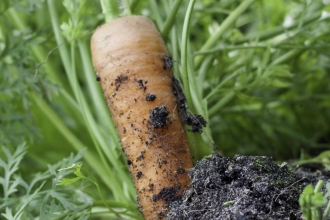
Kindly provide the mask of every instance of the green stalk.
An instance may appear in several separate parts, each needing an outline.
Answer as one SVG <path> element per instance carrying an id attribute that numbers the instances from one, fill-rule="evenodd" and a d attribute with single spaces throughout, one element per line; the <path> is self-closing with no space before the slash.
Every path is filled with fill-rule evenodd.
<path id="1" fill-rule="evenodd" d="M 119 159 L 121 155 L 117 154 L 122 151 L 117 151 L 115 146 L 119 147 L 119 143 L 117 141 L 117 133 L 114 127 L 112 120 L 110 120 L 106 127 L 110 128 L 110 138 L 107 134 L 107 141 L 102 135 L 100 128 L 95 121 L 82 92 L 80 88 L 77 92 L 80 106 L 82 106 L 83 113 L 86 124 L 90 134 L 91 134 L 93 141 L 100 156 L 105 165 L 107 163 L 104 157 L 105 154 L 114 168 L 121 174 L 117 184 L 122 190 L 122 185 L 120 182 L 128 184 L 129 196 L 134 197 L 135 193 L 134 186 L 133 186 L 131 178 L 123 165 Z M 100 93 L 98 96 L 93 96 L 94 100 L 98 98 L 101 103 L 103 99 Z M 109 118 L 109 112 L 103 110 L 105 119 Z M 106 166 L 108 173 L 114 173 L 111 167 Z M 77 76 L 75 78 L 75 84 L 78 85 Z M 102 106 L 100 102 L 100 106 L 104 110 L 108 109 Z M 101 113 L 102 111 L 98 109 L 96 112 Z M 74 75 L 76 75 L 76 71 L 73 71 Z M 88 78 L 93 78 L 90 74 Z M 87 77 L 88 73 L 84 71 Z M 108 138 L 111 141 L 108 144 Z M 85 60 L 85 64 L 89 61 Z M 80 53 L 81 56 L 84 53 Z M 117 186 L 115 189 L 118 190 Z M 96 80 L 91 80 L 94 82 Z M 109 147 L 111 145 L 114 147 Z M 71 47 L 74 48 L 74 46 Z"/>
<path id="2" fill-rule="evenodd" d="M 53 126 L 57 128 L 57 129 L 76 151 L 80 151 L 87 147 L 78 139 L 76 137 L 66 126 L 53 110 L 42 100 L 35 93 L 31 93 L 31 97 L 34 102 L 38 107 L 47 117 L 51 122 Z M 107 187 L 111 190 L 113 186 L 113 184 L 112 179 L 105 175 L 104 174 L 108 172 L 105 170 L 103 165 L 99 162 L 100 160 L 95 156 L 93 152 L 89 151 L 85 151 L 84 158 L 86 161 L 92 168 L 95 172 L 97 172 L 100 177 Z"/>
<path id="3" fill-rule="evenodd" d="M 196 0 L 190 0 L 186 13 L 182 32 L 182 36 L 181 57 L 181 62 L 182 68 L 181 72 L 182 76 L 184 91 L 186 98 L 188 106 L 190 107 L 193 112 L 195 112 L 195 111 L 192 100 L 190 90 L 189 80 L 188 65 L 188 44 L 189 30 L 189 26 L 191 18 L 192 11 Z"/>
<path id="4" fill-rule="evenodd" d="M 235 91 L 230 91 L 232 92 L 227 93 L 222 99 L 209 109 L 209 117 L 212 117 L 218 114 L 220 109 L 233 99 L 235 96 Z"/>
<path id="5" fill-rule="evenodd" d="M 112 165 L 125 174 L 121 176 L 124 182 L 128 184 L 128 189 L 130 197 L 136 194 L 130 177 L 126 171 L 125 166 L 119 163 L 119 159 L 121 155 L 118 154 L 117 148 L 120 147 L 117 141 L 117 133 L 114 126 L 113 122 L 110 117 L 110 114 L 105 105 L 104 99 L 99 88 L 99 84 L 98 84 L 93 76 L 94 72 L 91 62 L 91 58 L 85 44 L 79 41 L 78 42 L 78 46 L 80 53 L 79 53 L 81 57 L 84 71 L 83 72 L 85 76 L 87 85 L 88 83 L 89 92 L 93 98 L 93 105 L 97 113 L 99 120 L 103 125 L 102 127 L 98 126 L 93 119 L 89 117 L 88 122 L 89 131 L 91 135 L 95 138 L 95 147 L 96 145 L 100 156 L 104 156 L 100 148 L 102 148 L 103 152 L 108 158 Z M 106 135 L 108 141 L 104 140 L 105 136 L 101 134 L 101 130 L 106 127 L 110 130 L 108 132 Z M 109 145 L 116 146 L 118 147 L 108 147 Z M 90 113 L 86 115 L 91 115 Z"/>
<path id="6" fill-rule="evenodd" d="M 296 49 L 292 50 L 284 54 L 269 64 L 269 66 L 273 66 L 278 65 L 282 63 L 284 63 L 293 58 L 304 52 L 307 49 Z"/>
<path id="7" fill-rule="evenodd" d="M 183 84 L 183 88 L 188 106 L 192 108 L 190 109 L 194 112 L 192 100 L 190 92 L 188 73 L 188 66 L 187 68 L 188 62 L 188 56 L 187 52 L 188 42 L 188 37 L 190 20 L 194 4 L 196 0 L 190 0 L 186 13 L 183 27 L 182 36 L 181 57 L 182 70 L 181 71 Z M 187 137 L 191 151 L 193 158 L 195 162 L 199 157 L 199 148 L 197 143 L 196 142 L 195 137 L 191 132 L 187 132 Z M 187 127 L 186 125 L 186 129 L 187 131 Z"/>
<path id="8" fill-rule="evenodd" d="M 196 78 L 196 81 L 199 82 L 204 82 L 205 80 L 206 75 L 209 71 L 209 70 L 211 67 L 212 63 L 214 60 L 213 56 L 207 56 L 205 60 L 201 66 L 198 70 L 198 74 Z M 199 91 L 199 96 L 202 97 L 203 97 L 203 90 L 201 85 L 201 89 Z"/>
<path id="9" fill-rule="evenodd" d="M 328 203 L 323 213 L 323 219 L 327 219 L 325 218 L 328 217 L 330 212 L 330 202 L 328 199 Z"/>
<path id="10" fill-rule="evenodd" d="M 284 54 L 269 64 L 269 66 L 273 66 L 281 64 L 286 62 L 292 59 L 293 58 L 298 56 L 307 50 L 306 46 L 305 48 L 300 49 L 295 49 L 288 52 Z M 308 45 L 309 46 L 314 44 L 315 43 L 315 39 L 317 39 L 321 36 L 315 36 L 315 38 L 310 41 Z"/>
<path id="11" fill-rule="evenodd" d="M 126 9 L 125 14 L 127 16 L 132 15 L 132 10 L 131 12 L 129 1 L 128 0 L 124 0 L 124 4 L 125 4 L 124 8 Z"/>
<path id="12" fill-rule="evenodd" d="M 95 122 L 87 105 L 81 90 L 80 90 L 76 75 L 75 60 L 75 44 L 73 41 L 71 48 L 71 55 L 72 61 L 71 66 L 71 70 L 67 71 L 68 75 L 71 80 L 71 85 L 74 91 L 75 96 L 78 101 L 78 103 L 82 110 L 83 116 L 85 122 L 90 135 L 91 135 L 92 139 L 102 163 L 106 169 L 111 179 L 113 179 L 113 185 L 112 187 L 117 190 L 113 190 L 114 197 L 117 199 L 122 198 L 124 194 L 121 190 L 121 185 L 117 178 L 113 174 L 112 170 L 108 164 L 105 158 L 104 154 L 101 149 L 100 143 L 103 139 L 100 134 L 97 127 Z M 111 159 L 116 159 L 111 157 L 112 154 L 109 152 L 105 154 L 110 156 L 109 160 L 113 162 L 115 167 L 120 167 L 118 163 L 115 163 L 119 160 L 112 161 Z M 107 146 L 104 142 L 102 146 Z"/>
<path id="13" fill-rule="evenodd" d="M 170 14 L 168 15 L 164 25 L 162 29 L 161 34 L 164 40 L 166 40 L 168 36 L 168 34 L 174 23 L 176 16 L 177 13 L 180 6 L 182 2 L 182 0 L 176 0 L 172 7 L 170 11 Z"/>
<path id="14" fill-rule="evenodd" d="M 303 23 L 302 25 L 300 20 L 295 22 L 291 25 L 287 27 L 283 27 L 282 25 L 274 28 L 270 30 L 265 31 L 261 33 L 257 33 L 242 37 L 236 40 L 235 39 L 235 44 L 241 44 L 247 42 L 252 41 L 257 39 L 259 41 L 263 41 L 276 36 L 282 33 L 284 33 L 295 28 L 299 26 L 304 27 L 302 26 L 306 26 L 317 20 L 321 17 L 321 13 L 317 13 L 313 15 L 308 17 L 307 19 L 302 21 Z"/>
<path id="15" fill-rule="evenodd" d="M 53 1 L 54 0 L 48 0 L 48 7 L 50 15 L 52 25 L 54 33 L 56 39 L 58 44 L 65 42 L 60 32 L 60 28 L 53 28 L 56 27 L 60 27 L 60 26 L 57 15 L 55 11 L 56 6 L 55 5 Z M 60 56 L 65 70 L 70 70 L 70 66 L 71 60 L 68 54 L 68 49 L 66 44 L 62 44 L 60 48 L 59 49 Z"/>
<path id="16" fill-rule="evenodd" d="M 237 76 L 242 72 L 238 71 L 234 73 L 225 78 L 224 80 L 213 89 L 212 90 L 204 99 L 205 100 L 206 100 L 210 101 L 211 97 L 213 97 L 225 83 Z"/>
<path id="17" fill-rule="evenodd" d="M 115 140 L 117 139 L 117 134 L 112 120 L 111 119 L 110 114 L 107 108 L 105 103 L 104 98 L 99 85 L 96 81 L 94 75 L 95 75 L 91 60 L 89 49 L 88 47 L 87 49 L 86 44 L 85 44 L 80 41 L 78 41 L 79 54 L 81 57 L 81 62 L 83 66 L 84 71 L 83 72 L 86 80 L 85 81 L 87 84 L 90 96 L 93 97 L 92 102 L 93 100 L 93 105 L 95 108 L 95 112 L 99 112 L 98 113 L 96 117 L 99 119 L 99 122 L 106 126 L 110 129 L 110 133 L 109 134 L 111 135 L 110 139 Z"/>
<path id="18" fill-rule="evenodd" d="M 321 191 L 324 181 L 323 180 L 319 180 L 317 184 L 314 189 L 314 194 L 319 193 Z"/>
<path id="19" fill-rule="evenodd" d="M 93 201 L 93 206 L 102 206 L 103 204 L 107 204 L 109 206 L 113 208 L 123 208 L 130 209 L 132 210 L 136 208 L 136 206 L 131 206 L 133 205 L 124 202 L 120 202 L 115 200 L 103 200 L 105 201 L 101 200 L 102 201 L 98 200 L 94 200 L 96 201 Z"/>
<path id="20" fill-rule="evenodd" d="M 169 40 L 171 43 L 171 50 L 172 54 L 171 54 L 173 62 L 173 66 L 172 71 L 173 69 L 173 74 L 177 76 L 178 79 L 179 77 L 180 70 L 179 65 L 177 61 L 179 60 L 179 46 L 178 42 L 177 29 L 175 28 L 173 28 L 172 32 L 171 30 L 170 40 Z"/>
<path id="21" fill-rule="evenodd" d="M 100 0 L 100 2 L 102 9 L 102 13 L 103 13 L 105 17 L 105 21 L 108 22 L 109 22 L 117 18 L 119 15 L 121 11 L 119 5 L 118 1 L 116 0 Z"/>
<path id="22" fill-rule="evenodd" d="M 148 1 L 149 3 L 152 14 L 155 19 L 155 21 L 157 25 L 158 28 L 163 27 L 163 21 L 160 15 L 159 10 L 157 6 L 157 2 L 154 0 L 150 0 Z"/>
<path id="23" fill-rule="evenodd" d="M 133 13 L 135 9 L 140 1 L 141 0 L 131 0 L 130 6 L 128 7 L 130 7 L 130 11 Z"/>
<path id="24" fill-rule="evenodd" d="M 258 48 L 265 49 L 269 48 L 284 49 L 314 49 L 329 48 L 330 46 L 330 45 L 317 45 L 313 46 L 295 45 L 274 45 L 260 44 L 257 44 L 253 45 L 248 45 L 228 46 L 221 46 L 217 48 L 209 50 L 202 51 L 196 52 L 193 53 L 194 56 L 202 55 L 206 55 L 218 53 L 225 51 L 236 50 L 255 49 L 260 49 Z"/>
<path id="25" fill-rule="evenodd" d="M 192 62 L 188 65 L 189 81 L 190 89 L 193 105 L 194 112 L 191 114 L 196 113 L 201 114 L 206 120 L 208 119 L 207 106 L 207 102 L 206 101 L 204 102 L 199 94 L 201 94 L 202 90 L 202 81 L 197 81 L 194 75 L 190 74 L 194 72 Z M 210 128 L 209 130 L 209 125 L 208 123 L 204 129 L 203 127 L 203 135 L 198 133 L 193 133 L 193 134 L 195 141 L 196 146 L 198 150 L 195 154 L 196 154 L 195 159 L 199 160 L 206 156 L 211 154 L 213 150 L 211 150 L 213 141 L 211 137 Z M 192 61 L 191 56 L 189 54 L 189 58 L 188 60 Z M 208 140 L 204 142 L 203 136 Z M 197 82 L 200 82 L 199 85 L 196 85 Z"/>
<path id="26" fill-rule="evenodd" d="M 194 79 L 192 74 L 193 70 L 188 68 L 188 59 L 189 61 L 188 52 L 188 43 L 189 29 L 191 17 L 194 6 L 196 0 L 191 0 L 186 11 L 182 34 L 181 60 L 182 67 L 181 74 L 182 74 L 183 88 L 185 95 L 188 107 L 194 114 L 196 111 L 196 106 L 193 104 L 196 103 L 196 105 L 201 104 L 201 100 L 198 96 L 198 92 L 191 93 L 191 90 L 196 91 L 196 87 Z M 194 134 L 190 132 L 187 132 L 187 136 L 191 151 L 193 157 L 195 162 L 205 156 L 211 153 L 211 151 L 205 142 L 200 134 Z M 199 113 L 203 112 L 203 108 L 199 107 Z M 190 129 L 186 127 L 186 131 Z"/>
<path id="27" fill-rule="evenodd" d="M 87 177 L 86 177 L 82 175 L 82 178 L 84 178 L 92 182 L 96 187 L 98 192 L 105 207 L 111 212 L 115 214 L 118 219 L 122 219 L 121 218 L 118 212 L 117 212 L 109 206 L 106 202 L 100 187 L 98 183 L 94 178 L 92 174 L 87 170 L 83 168 L 81 168 L 83 171 L 87 173 L 90 177 L 91 178 Z"/>
<path id="28" fill-rule="evenodd" d="M 75 43 L 73 41 L 71 49 L 71 58 L 69 55 L 67 48 L 63 47 L 59 48 L 60 53 L 63 64 L 68 76 L 71 87 L 80 106 L 82 110 L 84 120 L 100 158 L 103 164 L 107 171 L 107 175 L 109 175 L 113 182 L 112 186 L 114 197 L 117 199 L 128 199 L 124 192 L 122 190 L 122 181 L 118 177 L 116 178 L 112 169 L 108 164 L 101 149 L 102 147 L 108 157 L 110 162 L 115 168 L 119 170 L 123 167 L 118 159 L 118 155 L 114 149 L 110 153 L 106 142 L 103 138 L 95 122 L 82 92 L 80 88 L 78 83 L 74 59 L 75 61 L 74 47 Z M 60 30 L 57 16 L 54 5 L 53 0 L 48 1 L 49 10 L 53 27 L 57 42 L 63 42 L 64 40 L 60 33 Z M 127 172 L 123 171 L 121 178 L 128 176 Z M 132 189 L 130 192 L 133 193 Z M 128 177 L 123 179 L 128 179 Z"/>
<path id="29" fill-rule="evenodd" d="M 312 210 L 312 216 L 313 220 L 322 220 L 322 211 L 321 207 L 313 207 Z M 314 189 L 314 195 L 320 192 L 322 188 L 324 182 L 323 180 L 319 180 L 317 184 Z"/>
<path id="30" fill-rule="evenodd" d="M 201 48 L 200 51 L 203 51 L 211 49 L 219 40 L 224 32 L 232 25 L 233 25 L 236 20 L 243 12 L 249 8 L 251 4 L 255 2 L 257 0 L 245 0 L 226 18 L 215 32 L 206 42 Z M 205 57 L 206 56 L 200 56 L 195 58 L 195 69 L 199 68 L 201 64 Z"/>

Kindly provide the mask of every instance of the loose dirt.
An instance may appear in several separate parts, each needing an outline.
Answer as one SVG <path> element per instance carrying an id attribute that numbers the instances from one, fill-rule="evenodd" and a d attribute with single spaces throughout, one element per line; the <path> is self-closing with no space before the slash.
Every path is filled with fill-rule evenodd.
<path id="1" fill-rule="evenodd" d="M 319 179 L 329 182 L 330 176 L 330 172 L 320 171 L 314 172 L 301 168 L 293 168 L 286 165 L 277 165 L 271 158 L 263 156 L 254 157 L 252 156 L 236 156 L 233 158 L 224 157 L 214 153 L 213 155 L 198 162 L 195 167 L 188 172 L 192 180 L 188 190 L 186 190 L 182 198 L 172 202 L 168 205 L 170 210 L 166 218 L 168 220 L 195 220 L 204 219 L 211 220 L 215 219 L 224 220 L 263 220 L 267 219 L 276 220 L 298 220 L 303 219 L 298 202 L 300 194 L 305 186 L 311 183 L 315 186 Z M 325 183 L 322 190 L 325 191 Z"/>

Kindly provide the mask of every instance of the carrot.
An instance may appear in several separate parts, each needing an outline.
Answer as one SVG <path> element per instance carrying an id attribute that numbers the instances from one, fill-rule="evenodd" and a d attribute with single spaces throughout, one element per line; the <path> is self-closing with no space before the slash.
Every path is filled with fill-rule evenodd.
<path id="1" fill-rule="evenodd" d="M 97 79 L 100 83 L 109 109 L 117 130 L 123 150 L 126 155 L 130 173 L 133 179 L 137 193 L 141 211 L 145 219 L 163 219 L 166 214 L 166 206 L 169 201 L 178 198 L 190 182 L 187 172 L 193 165 L 183 125 L 178 110 L 176 97 L 173 93 L 172 74 L 171 69 L 172 63 L 162 39 L 153 22 L 143 16 L 129 16 L 117 19 L 98 28 L 93 35 L 91 41 L 91 47 L 93 63 L 97 75 Z"/>

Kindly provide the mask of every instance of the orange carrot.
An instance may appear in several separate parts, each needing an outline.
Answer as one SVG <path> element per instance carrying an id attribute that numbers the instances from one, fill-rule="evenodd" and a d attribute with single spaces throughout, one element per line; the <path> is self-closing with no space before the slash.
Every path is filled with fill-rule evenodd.
<path id="1" fill-rule="evenodd" d="M 166 203 L 180 196 L 190 182 L 187 172 L 193 165 L 183 125 L 179 114 L 175 95 L 173 94 L 172 75 L 171 69 L 172 64 L 164 43 L 154 24 L 148 18 L 140 16 L 129 16 L 117 19 L 98 28 L 92 36 L 91 45 L 93 64 L 102 88 L 106 101 L 117 130 L 123 150 L 126 155 L 131 175 L 135 184 L 141 211 L 145 219 L 163 219 L 166 214 Z"/>

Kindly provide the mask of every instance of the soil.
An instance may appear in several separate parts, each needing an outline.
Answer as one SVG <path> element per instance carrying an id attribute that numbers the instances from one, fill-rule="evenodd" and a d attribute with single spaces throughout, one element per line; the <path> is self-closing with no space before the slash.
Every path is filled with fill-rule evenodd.
<path id="1" fill-rule="evenodd" d="M 183 123 L 191 127 L 192 128 L 187 130 L 190 131 L 194 133 L 199 132 L 197 133 L 202 133 L 203 131 L 203 127 L 205 127 L 207 122 L 206 121 L 201 115 L 193 114 L 191 114 L 188 108 L 186 101 L 186 99 L 179 81 L 174 77 L 173 76 L 172 81 L 173 89 L 174 93 L 177 98 L 177 102 L 178 104 L 180 113 L 183 119 Z"/>
<path id="2" fill-rule="evenodd" d="M 171 69 L 173 65 L 172 60 L 173 59 L 169 56 L 165 55 L 163 59 L 164 59 L 165 66 L 164 64 L 163 68 L 164 70 L 167 69 Z"/>
<path id="3" fill-rule="evenodd" d="M 123 76 L 122 75 L 118 76 L 115 80 L 115 88 L 116 86 L 115 90 L 118 91 L 119 87 L 120 87 L 121 83 L 128 80 L 128 77 L 127 76 Z"/>
<path id="4" fill-rule="evenodd" d="M 150 94 L 149 92 L 146 96 L 146 101 L 154 101 L 156 99 L 156 95 L 154 94 Z"/>
<path id="5" fill-rule="evenodd" d="M 303 219 L 300 209 L 298 201 L 303 188 L 309 184 L 315 186 L 319 178 L 329 183 L 330 177 L 330 172 L 326 171 L 318 171 L 314 172 L 304 168 L 293 168 L 285 164 L 279 165 L 274 162 L 270 157 L 260 156 L 242 156 L 238 155 L 233 158 L 224 157 L 215 153 L 209 157 L 201 160 L 189 172 L 192 181 L 182 198 L 169 202 L 169 211 L 166 220 L 195 220 L 204 219 L 211 220 L 215 219 L 226 220 L 262 220 L 266 219 L 277 220 L 298 220 Z M 322 190 L 325 191 L 325 183 Z"/>
<path id="6" fill-rule="evenodd" d="M 168 117 L 169 113 L 166 108 L 166 106 L 161 106 L 159 107 L 155 107 L 151 112 L 149 116 L 150 120 L 150 122 L 154 128 L 163 127 L 166 123 L 167 120 L 168 122 Z"/>

